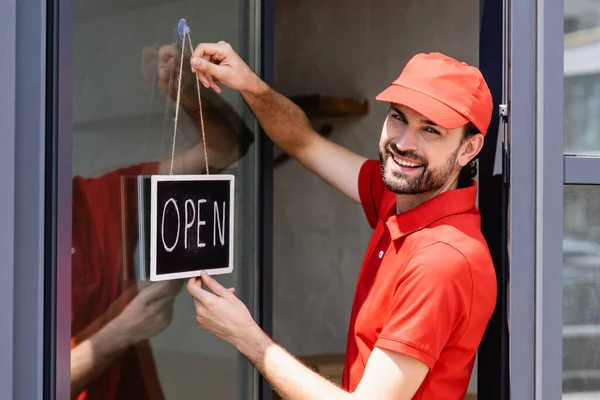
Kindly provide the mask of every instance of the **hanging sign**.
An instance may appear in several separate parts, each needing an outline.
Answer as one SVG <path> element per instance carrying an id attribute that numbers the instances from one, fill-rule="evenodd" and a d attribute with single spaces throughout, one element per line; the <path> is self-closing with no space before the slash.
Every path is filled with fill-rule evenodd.
<path id="1" fill-rule="evenodd" d="M 185 278 L 199 276 L 202 269 L 211 274 L 231 273 L 233 269 L 234 227 L 234 184 L 235 180 L 233 175 L 158 175 L 151 177 L 150 260 L 150 279 L 154 281 Z"/>
<path id="2" fill-rule="evenodd" d="M 202 137 L 204 151 L 205 175 L 173 175 L 182 78 L 186 41 L 192 54 L 193 50 L 189 27 L 183 18 L 178 21 L 177 31 L 182 42 L 173 133 L 170 171 L 168 175 L 150 175 L 150 280 L 155 281 L 186 278 L 198 276 L 203 270 L 211 274 L 220 274 L 231 273 L 233 269 L 234 205 L 234 175 L 211 175 L 209 166 L 199 81 L 196 79 Z"/>

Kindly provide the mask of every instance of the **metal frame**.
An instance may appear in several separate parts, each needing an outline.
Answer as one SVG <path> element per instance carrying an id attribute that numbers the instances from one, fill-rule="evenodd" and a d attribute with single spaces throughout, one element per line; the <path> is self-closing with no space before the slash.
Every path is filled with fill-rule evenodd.
<path id="1" fill-rule="evenodd" d="M 15 300 L 14 345 L 14 399 L 42 399 L 43 388 L 44 298 L 44 256 L 45 246 L 43 233 L 45 214 L 44 206 L 45 184 L 46 80 L 46 1 L 38 0 L 19 0 L 17 6 L 17 28 L 16 79 L 18 90 L 16 95 L 15 188 L 15 228 L 14 232 L 15 246 Z"/>
<path id="2" fill-rule="evenodd" d="M 71 292 L 72 192 L 73 129 L 73 5 L 72 0 L 48 0 L 47 49 L 46 139 L 46 212 L 45 235 L 46 245 L 45 262 L 47 274 L 45 281 L 45 342 L 44 399 L 70 399 L 71 378 L 70 373 Z"/>
<path id="3" fill-rule="evenodd" d="M 0 313 L 3 323 L 0 329 L 0 352 L 3 356 L 0 362 L 0 397 L 21 400 L 42 398 L 43 384 L 43 316 L 44 244 L 43 240 L 44 206 L 45 85 L 46 3 L 40 0 L 7 0 L 0 3 L 0 39 L 6 60 L 0 67 L 0 108 L 3 139 L 0 158 L 2 193 L 0 197 L 0 213 L 2 221 L 0 228 L 0 239 L 2 274 L 0 293 Z"/>
<path id="4" fill-rule="evenodd" d="M 259 200 L 258 224 L 259 252 L 258 264 L 259 268 L 259 322 L 263 330 L 269 335 L 273 336 L 273 191 L 273 145 L 271 141 L 257 124 L 260 133 L 258 142 L 259 148 L 258 152 Z M 260 74 L 264 81 L 272 86 L 274 78 L 274 0 L 260 0 L 260 33 L 259 40 L 261 44 L 260 54 L 261 52 Z M 258 389 L 258 399 L 263 400 L 271 400 L 273 396 L 272 388 L 263 377 L 259 375 L 260 383 Z"/>
<path id="5" fill-rule="evenodd" d="M 3 222 L 0 226 L 0 262 L 2 266 L 2 277 L 0 285 L 0 317 L 4 323 L 0 327 L 0 352 L 3 356 L 0 361 L 0 392 L 2 398 L 12 398 L 14 393 L 13 382 L 14 369 L 13 360 L 15 353 L 13 323 L 16 314 L 14 308 L 15 251 L 14 247 L 15 241 L 14 233 L 15 219 L 13 213 L 15 206 L 14 188 L 16 179 L 15 170 L 16 116 L 15 114 L 16 80 L 16 64 L 12 58 L 16 53 L 16 33 L 17 25 L 16 0 L 5 0 L 0 5 L 0 46 L 7 57 L 9 62 L 3 62 L 0 68 L 0 126 L 3 133 L 3 145 L 0 149 L 0 168 L 2 172 L 0 183 L 3 189 L 0 196 L 0 203 L 1 217 Z"/>
<path id="6" fill-rule="evenodd" d="M 537 36 L 536 159 L 536 344 L 536 399 L 562 399 L 562 295 L 563 279 L 563 253 L 562 249 L 563 233 L 563 133 L 563 59 L 564 55 L 563 34 L 564 5 L 563 0 L 537 0 Z"/>
<path id="7" fill-rule="evenodd" d="M 509 252 L 511 259 L 510 307 L 510 333 L 511 398 L 556 399 L 562 398 L 562 283 L 563 154 L 563 2 L 558 0 L 512 0 L 510 4 L 510 58 L 509 62 L 510 76 L 509 95 L 511 113 L 509 123 L 510 149 L 510 177 Z"/>
<path id="8" fill-rule="evenodd" d="M 600 157 L 594 157 L 569 155 L 570 156 L 564 156 L 564 184 L 595 185 L 600 185 L 600 174 L 597 173 L 600 169 Z"/>
<path id="9" fill-rule="evenodd" d="M 509 298 L 509 330 L 510 334 L 509 351 L 511 399 L 535 399 L 535 262 L 535 218 L 536 202 L 535 179 L 536 158 L 535 143 L 536 121 L 536 65 L 535 61 L 536 47 L 536 0 L 511 0 L 509 4 L 509 17 L 507 22 L 509 27 L 508 87 L 509 113 L 508 135 L 509 143 L 509 207 L 508 224 L 510 269 Z"/>

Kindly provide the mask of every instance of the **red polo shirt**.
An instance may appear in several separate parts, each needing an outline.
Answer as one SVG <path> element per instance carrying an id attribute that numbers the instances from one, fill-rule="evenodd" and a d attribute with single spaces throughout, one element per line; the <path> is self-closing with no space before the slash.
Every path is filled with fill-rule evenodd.
<path id="1" fill-rule="evenodd" d="M 439 399 L 447 400 L 464 398 L 468 385 L 477 349 L 495 306 L 497 288 L 494 268 L 488 248 L 480 229 L 480 215 L 475 205 L 477 188 L 474 181 L 471 187 L 445 192 L 409 211 L 399 214 L 395 213 L 395 195 L 387 189 L 383 183 L 379 161 L 369 160 L 362 167 L 359 178 L 360 199 L 370 226 L 374 229 L 359 275 L 349 328 L 343 386 L 353 392 L 362 378 L 366 364 L 374 347 L 404 354 L 422 361 L 431 369 L 413 399 L 428 400 Z"/>
<path id="2" fill-rule="evenodd" d="M 72 269 L 72 322 L 71 343 L 72 347 L 91 337 L 111 320 L 118 315 L 127 304 L 136 294 L 134 278 L 126 282 L 125 277 L 135 277 L 132 266 L 133 256 L 132 246 L 123 251 L 123 233 L 122 216 L 126 206 L 129 212 L 135 212 L 136 204 L 135 198 L 123 205 L 121 177 L 156 173 L 158 164 L 152 163 L 120 169 L 96 178 L 88 178 L 76 177 L 73 181 Z M 110 400 L 124 399 L 133 400 L 155 400 L 164 398 L 158 379 L 149 343 L 146 341 L 128 349 L 102 374 L 77 396 L 78 400 Z M 131 243 L 136 241 L 136 237 L 128 237 Z M 136 229 L 127 229 L 131 233 L 135 233 Z M 124 257 L 128 262 L 124 263 Z"/>

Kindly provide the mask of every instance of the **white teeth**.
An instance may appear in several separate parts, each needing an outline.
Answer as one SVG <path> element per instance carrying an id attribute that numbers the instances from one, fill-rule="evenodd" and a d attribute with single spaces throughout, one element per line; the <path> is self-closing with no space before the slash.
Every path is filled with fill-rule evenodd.
<path id="1" fill-rule="evenodd" d="M 419 167 L 422 165 L 405 161 L 393 156 L 394 161 L 400 165 L 402 166 L 409 167 Z"/>

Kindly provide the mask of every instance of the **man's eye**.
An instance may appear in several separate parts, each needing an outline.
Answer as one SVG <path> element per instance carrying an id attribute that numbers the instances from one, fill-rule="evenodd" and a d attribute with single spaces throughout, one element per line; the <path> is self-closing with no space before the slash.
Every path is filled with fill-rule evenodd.
<path id="1" fill-rule="evenodd" d="M 393 116 L 392 117 L 400 121 L 401 121 L 405 122 L 406 120 L 403 115 L 402 115 L 395 113 L 391 115 Z"/>
<path id="2" fill-rule="evenodd" d="M 440 131 L 434 130 L 436 129 L 429 127 L 427 127 L 423 129 L 426 131 L 437 135 L 441 134 L 438 132 Z"/>

